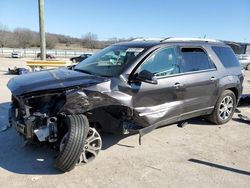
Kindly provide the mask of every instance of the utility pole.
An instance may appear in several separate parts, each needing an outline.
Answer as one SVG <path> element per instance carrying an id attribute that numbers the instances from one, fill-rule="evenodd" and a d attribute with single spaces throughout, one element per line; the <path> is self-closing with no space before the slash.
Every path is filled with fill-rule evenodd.
<path id="1" fill-rule="evenodd" d="M 44 0 L 38 0 L 39 8 L 39 24 L 40 40 L 40 52 L 41 50 L 40 56 L 41 60 L 46 60 L 46 41 L 45 37 L 44 20 Z"/>

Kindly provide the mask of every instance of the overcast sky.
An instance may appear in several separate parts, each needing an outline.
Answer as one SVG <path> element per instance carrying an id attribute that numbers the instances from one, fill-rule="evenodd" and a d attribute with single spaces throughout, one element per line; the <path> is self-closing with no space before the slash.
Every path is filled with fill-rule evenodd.
<path id="1" fill-rule="evenodd" d="M 107 39 L 113 37 L 125 38 L 132 37 L 192 37 L 204 37 L 217 39 L 241 41 L 242 42 L 250 42 L 250 0 L 156 0 L 64 0 L 45 0 L 45 24 L 47 32 L 62 34 L 79 37 L 88 32 L 92 32 L 98 35 L 98 39 Z M 8 26 L 11 30 L 16 27 L 23 27 L 38 31 L 39 27 L 38 20 L 38 0 L 0 0 L 0 23 Z"/>

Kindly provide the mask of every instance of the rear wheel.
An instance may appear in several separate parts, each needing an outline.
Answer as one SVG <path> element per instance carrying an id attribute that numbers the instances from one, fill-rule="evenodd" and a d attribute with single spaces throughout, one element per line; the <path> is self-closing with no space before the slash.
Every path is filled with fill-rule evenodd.
<path id="1" fill-rule="evenodd" d="M 236 106 L 236 98 L 234 93 L 230 90 L 225 90 L 221 95 L 216 104 L 212 114 L 208 116 L 208 119 L 212 122 L 219 125 L 219 124 L 223 124 L 228 122 L 232 117 L 234 113 Z"/>

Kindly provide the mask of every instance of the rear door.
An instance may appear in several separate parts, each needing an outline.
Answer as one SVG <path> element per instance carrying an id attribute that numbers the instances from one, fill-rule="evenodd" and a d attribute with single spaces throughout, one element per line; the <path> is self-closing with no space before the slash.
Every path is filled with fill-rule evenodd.
<path id="1" fill-rule="evenodd" d="M 180 83 L 184 91 L 183 95 L 184 99 L 184 107 L 182 117 L 181 119 L 183 119 L 200 115 L 212 109 L 213 109 L 213 101 L 214 101 L 218 91 L 218 74 L 215 65 L 209 57 L 205 49 L 201 47 L 197 46 L 182 46 L 179 51 L 180 55 L 180 72 L 184 77 Z"/>

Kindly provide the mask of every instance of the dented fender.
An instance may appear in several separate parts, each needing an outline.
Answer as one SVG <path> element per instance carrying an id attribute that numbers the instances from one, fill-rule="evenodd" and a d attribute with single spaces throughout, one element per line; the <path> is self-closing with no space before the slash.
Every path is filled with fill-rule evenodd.
<path id="1" fill-rule="evenodd" d="M 94 109 L 106 106 L 117 106 L 115 105 L 121 106 L 125 106 L 121 102 L 114 98 L 113 98 L 106 94 L 97 91 L 93 91 L 82 89 L 76 89 L 78 90 L 74 90 L 67 92 L 66 93 L 66 100 L 64 105 L 61 111 L 71 114 L 79 114 L 84 113 L 93 109 Z"/>

